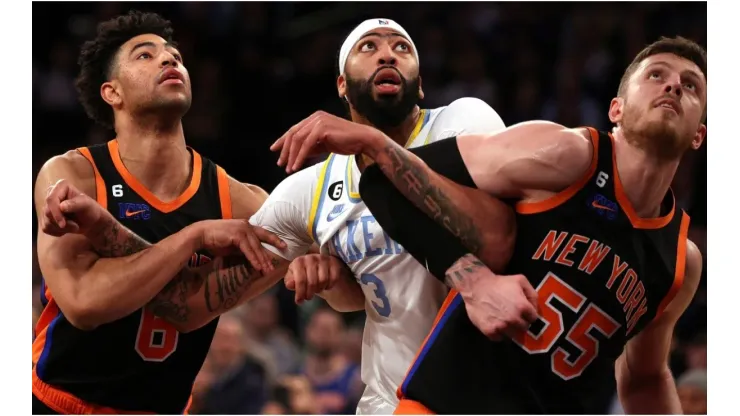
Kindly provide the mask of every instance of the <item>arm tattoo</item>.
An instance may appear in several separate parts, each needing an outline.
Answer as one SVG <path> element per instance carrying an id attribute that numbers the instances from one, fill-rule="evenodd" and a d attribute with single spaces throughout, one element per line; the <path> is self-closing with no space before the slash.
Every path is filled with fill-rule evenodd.
<path id="1" fill-rule="evenodd" d="M 427 173 L 425 168 L 394 144 L 385 147 L 376 158 L 376 162 L 395 187 L 420 209 L 454 235 L 473 253 L 478 253 L 482 247 L 481 234 L 470 217 L 462 209 L 458 208 L 443 189 L 441 178 L 437 178 Z"/>
<path id="2" fill-rule="evenodd" d="M 241 256 L 218 257 L 198 270 L 185 269 L 162 290 L 148 305 L 154 314 L 170 321 L 184 323 L 188 321 L 193 313 L 192 306 L 200 302 L 204 305 L 207 312 L 219 314 L 231 309 L 239 304 L 242 297 L 263 274 L 254 269 L 245 257 Z M 279 268 L 280 260 L 272 258 L 271 262 L 274 267 Z M 202 301 L 194 300 L 193 295 L 202 296 Z"/>
<path id="3" fill-rule="evenodd" d="M 478 258 L 471 254 L 466 254 L 466 255 L 457 260 L 447 271 L 445 274 L 445 283 L 449 288 L 460 289 L 460 285 L 465 282 L 466 278 L 480 270 L 486 268 L 485 264 L 481 262 Z"/>
<path id="4" fill-rule="evenodd" d="M 110 225 L 90 239 L 94 249 L 100 256 L 105 258 L 122 257 L 136 253 L 148 248 L 150 244 L 114 220 Z"/>

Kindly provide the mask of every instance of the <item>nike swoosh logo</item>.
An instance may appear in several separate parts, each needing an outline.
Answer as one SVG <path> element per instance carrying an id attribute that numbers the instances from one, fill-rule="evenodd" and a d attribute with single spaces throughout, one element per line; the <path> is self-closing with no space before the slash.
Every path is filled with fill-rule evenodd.
<path id="1" fill-rule="evenodd" d="M 142 210 L 131 212 L 127 210 L 125 213 L 126 218 L 127 217 L 130 217 L 144 212 L 147 210 Z"/>
<path id="2" fill-rule="evenodd" d="M 613 208 L 605 206 L 600 204 L 593 200 L 592 205 L 594 208 L 606 210 L 614 212 L 615 211 Z"/>
<path id="3" fill-rule="evenodd" d="M 337 218 L 338 216 L 342 214 L 344 210 L 342 210 L 338 212 L 331 211 L 327 216 L 327 222 L 330 222 Z"/>

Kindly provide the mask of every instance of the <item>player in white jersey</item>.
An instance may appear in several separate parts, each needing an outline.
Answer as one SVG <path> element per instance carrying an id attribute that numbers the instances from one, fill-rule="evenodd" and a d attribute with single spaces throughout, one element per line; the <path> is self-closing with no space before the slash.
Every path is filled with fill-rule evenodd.
<path id="1" fill-rule="evenodd" d="M 250 221 L 276 234 L 288 244 L 286 250 L 266 247 L 284 259 L 293 260 L 307 253 L 312 245 L 317 244 L 322 252 L 338 256 L 350 267 L 366 298 L 355 305 L 357 310 L 365 308 L 367 315 L 363 337 L 361 376 L 367 387 L 357 407 L 358 414 L 391 414 L 398 402 L 396 391 L 417 351 L 432 325 L 435 316 L 447 293 L 447 288 L 439 281 L 429 278 L 428 271 L 400 246 L 384 233 L 360 198 L 358 187 L 360 170 L 354 156 L 332 155 L 323 162 L 293 174 L 278 185 Z M 385 19 L 370 19 L 359 25 L 348 37 L 340 50 L 339 61 L 338 93 L 348 104 L 353 122 L 377 127 L 398 143 L 410 147 L 417 147 L 445 138 L 465 133 L 498 131 L 505 127 L 503 121 L 491 107 L 476 98 L 460 98 L 447 106 L 428 110 L 419 108 L 418 101 L 423 98 L 417 51 L 407 32 L 395 22 Z M 318 293 L 330 302 L 343 294 L 330 291 Z"/>

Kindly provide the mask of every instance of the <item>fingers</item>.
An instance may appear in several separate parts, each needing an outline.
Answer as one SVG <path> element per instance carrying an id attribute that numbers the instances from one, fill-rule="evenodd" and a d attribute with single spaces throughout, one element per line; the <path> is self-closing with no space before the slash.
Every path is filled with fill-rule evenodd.
<path id="1" fill-rule="evenodd" d="M 521 287 L 525 296 L 533 308 L 535 316 L 533 319 L 535 319 L 539 311 L 539 298 L 537 293 L 532 286 L 528 279 L 522 275 L 519 281 Z"/>
<path id="2" fill-rule="evenodd" d="M 311 132 L 308 136 L 303 142 L 299 149 L 295 158 L 292 165 L 291 164 L 293 170 L 296 171 L 302 166 L 306 158 L 311 155 L 317 144 L 322 134 L 318 127 L 318 122 L 316 126 Z"/>
<path id="3" fill-rule="evenodd" d="M 303 126 L 315 117 L 315 113 L 293 126 L 269 148 L 273 151 L 280 150 L 280 155 L 278 159 L 277 166 L 283 166 L 287 162 L 291 144 L 293 137 Z"/>
<path id="4" fill-rule="evenodd" d="M 301 304 L 305 300 L 305 296 L 307 291 L 307 278 L 305 270 L 304 261 L 303 257 L 299 257 L 292 262 L 290 268 L 292 272 L 294 280 L 295 290 L 295 300 L 296 304 Z"/>
<path id="5" fill-rule="evenodd" d="M 289 267 L 284 278 L 285 285 L 288 290 L 295 291 L 296 284 L 295 283 L 295 278 L 291 267 Z"/>
<path id="6" fill-rule="evenodd" d="M 305 257 L 304 266 L 307 282 L 305 297 L 305 300 L 312 300 L 315 294 L 321 291 L 319 284 L 319 263 L 314 256 L 310 255 Z"/>
<path id="7" fill-rule="evenodd" d="M 275 234 L 261 227 L 257 226 L 252 226 L 252 229 L 255 235 L 263 242 L 271 245 L 278 248 L 283 249 L 287 248 L 287 244 Z"/>
<path id="8" fill-rule="evenodd" d="M 59 205 L 60 210 L 63 214 L 68 215 L 83 211 L 90 203 L 93 200 L 81 193 L 72 198 L 62 201 Z"/>
<path id="9" fill-rule="evenodd" d="M 49 219 L 60 228 L 64 229 L 66 220 L 60 208 L 60 204 L 66 197 L 68 186 L 65 180 L 61 180 L 49 189 L 46 199 L 46 206 L 49 210 Z"/>
<path id="10" fill-rule="evenodd" d="M 256 270 L 261 271 L 263 270 L 261 252 L 262 247 L 260 242 L 253 233 L 245 231 L 237 235 L 237 245 L 250 263 Z"/>
<path id="11" fill-rule="evenodd" d="M 306 139 L 312 135 L 310 134 L 320 126 L 321 119 L 317 116 L 313 116 L 293 135 L 288 156 L 288 160 L 286 166 L 288 173 L 295 171 L 296 163 L 296 159 L 300 151 L 305 145 Z"/>
<path id="12" fill-rule="evenodd" d="M 330 269 L 331 267 L 328 259 L 321 259 L 316 267 L 317 271 L 317 294 L 329 288 L 328 286 L 330 282 Z"/>
<path id="13" fill-rule="evenodd" d="M 328 275 L 329 280 L 326 287 L 326 291 L 332 289 L 341 277 L 341 267 L 343 267 L 343 264 L 338 267 L 334 267 L 336 266 L 334 262 L 339 260 L 332 256 L 328 259 L 327 264 L 328 265 L 329 277 Z"/>

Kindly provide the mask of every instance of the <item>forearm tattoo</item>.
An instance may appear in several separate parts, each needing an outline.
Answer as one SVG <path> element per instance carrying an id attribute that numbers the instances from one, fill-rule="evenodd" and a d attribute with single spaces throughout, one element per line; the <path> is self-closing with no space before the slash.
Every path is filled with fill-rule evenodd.
<path id="1" fill-rule="evenodd" d="M 429 175 L 423 165 L 394 145 L 388 145 L 376 156 L 376 162 L 384 173 L 391 181 L 397 189 L 403 193 L 411 202 L 458 238 L 460 239 L 461 243 L 473 253 L 478 253 L 482 246 L 481 234 L 470 217 L 461 209 L 456 206 L 443 188 L 446 184 L 440 178 L 433 175 Z"/>
<path id="2" fill-rule="evenodd" d="M 116 221 L 112 221 L 110 225 L 90 239 L 94 250 L 103 258 L 111 258 L 127 256 L 141 251 L 151 246 L 150 244 Z"/>
<path id="3" fill-rule="evenodd" d="M 263 274 L 255 269 L 244 256 L 218 257 L 198 270 L 184 270 L 163 289 L 148 305 L 154 314 L 171 321 L 184 323 L 190 319 L 193 312 L 193 306 L 203 305 L 208 312 L 219 314 L 229 310 L 238 305 L 242 297 Z M 277 269 L 281 261 L 277 259 L 271 259 L 272 265 Z M 203 288 L 200 300 L 192 300 L 194 295 L 198 294 Z"/>
<path id="4" fill-rule="evenodd" d="M 486 267 L 478 258 L 471 254 L 467 254 L 458 260 L 449 268 L 445 274 L 445 283 L 449 288 L 460 289 L 460 285 L 465 282 L 466 277 L 467 277 Z"/>

